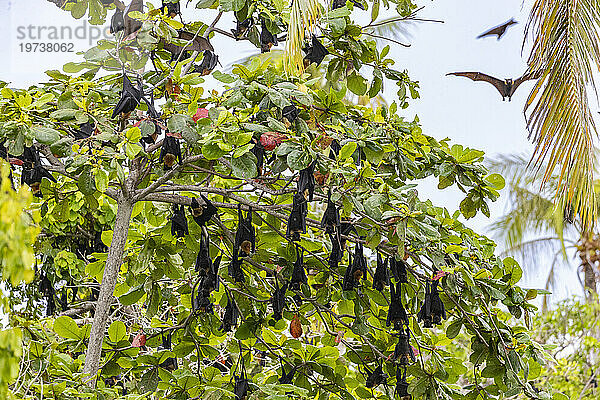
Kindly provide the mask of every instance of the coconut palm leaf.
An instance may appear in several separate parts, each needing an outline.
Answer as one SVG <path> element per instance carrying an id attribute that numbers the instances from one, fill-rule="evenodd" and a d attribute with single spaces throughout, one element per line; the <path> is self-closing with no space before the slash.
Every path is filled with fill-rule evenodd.
<path id="1" fill-rule="evenodd" d="M 293 0 L 291 5 L 290 18 L 288 26 L 288 36 L 286 42 L 284 60 L 284 66 L 287 73 L 291 75 L 300 75 L 304 70 L 301 50 L 305 39 L 306 32 L 312 32 L 316 23 L 322 12 L 322 8 L 318 0 Z"/>
<path id="2" fill-rule="evenodd" d="M 562 209 L 571 203 L 584 226 L 589 226 L 596 216 L 595 199 L 593 181 L 593 136 L 597 134 L 588 100 L 587 86 L 595 88 L 592 68 L 600 65 L 600 37 L 598 29 L 600 25 L 600 2 L 596 0 L 535 0 L 527 27 L 527 33 L 533 36 L 533 45 L 528 63 L 530 70 L 540 74 L 540 78 L 535 85 L 525 106 L 530 133 L 536 145 L 532 160 L 538 168 L 546 162 L 542 181 L 546 183 L 555 172 L 559 178 L 555 190 L 555 197 Z"/>

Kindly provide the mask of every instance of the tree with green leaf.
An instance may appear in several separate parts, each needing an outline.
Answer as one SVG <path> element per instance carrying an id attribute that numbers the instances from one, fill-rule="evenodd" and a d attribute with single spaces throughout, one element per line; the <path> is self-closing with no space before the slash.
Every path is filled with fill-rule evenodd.
<path id="1" fill-rule="evenodd" d="M 280 1 L 198 1 L 195 7 L 219 9 L 213 21 L 187 21 L 184 4 L 168 1 L 162 9 L 136 1 L 126 8 L 120 1 L 76 0 L 61 5 L 74 16 L 95 23 L 123 10 L 123 27 L 115 23 L 115 39 L 103 41 L 85 53 L 84 60 L 47 72 L 49 81 L 25 90 L 2 85 L 0 105 L 0 137 L 15 178 L 30 187 L 37 199 L 30 211 L 41 230 L 35 244 L 37 275 L 33 285 L 10 285 L 10 325 L 23 328 L 24 355 L 18 380 L 10 388 L 16 396 L 42 398 L 166 398 L 181 399 L 254 398 L 334 398 L 495 399 L 525 394 L 533 398 L 549 398 L 551 390 L 538 391 L 528 380 L 528 366 L 543 363 L 548 353 L 528 336 L 524 324 L 535 309 L 529 302 L 538 293 L 517 286 L 523 272 L 513 259 L 495 256 L 495 242 L 467 228 L 459 218 L 489 213 L 488 202 L 496 200 L 505 180 L 483 167 L 483 152 L 425 135 L 416 121 L 406 121 L 401 113 L 418 94 L 418 85 L 395 67 L 387 46 L 381 49 L 353 18 L 368 7 L 376 20 L 380 3 L 340 2 L 325 5 L 299 1 L 293 17 Z M 216 70 L 210 40 L 216 34 L 247 40 L 267 52 L 277 36 L 296 35 L 295 47 L 311 32 L 326 49 L 324 80 L 285 67 L 295 52 L 288 47 L 285 63 L 255 59 L 226 73 Z M 419 199 L 415 184 L 431 176 L 438 178 L 440 190 L 456 185 L 466 195 L 457 212 Z M 389 82 L 398 85 L 398 100 L 368 108 L 347 101 L 347 93 L 375 98 Z M 407 18 L 417 7 L 407 0 L 382 3 Z M 462 359 L 447 348 L 461 331 L 468 339 Z M 218 27 L 224 15 L 239 21 L 233 34 Z M 206 75 L 212 73 L 222 89 L 205 91 Z M 291 33 L 303 17 L 311 21 L 302 33 Z M 309 65 L 311 47 L 304 47 Z M 181 10 L 183 23 L 173 18 Z"/>

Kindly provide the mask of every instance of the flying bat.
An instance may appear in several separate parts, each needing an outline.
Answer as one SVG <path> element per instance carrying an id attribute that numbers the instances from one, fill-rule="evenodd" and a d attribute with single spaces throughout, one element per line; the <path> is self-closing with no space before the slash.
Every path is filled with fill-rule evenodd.
<path id="1" fill-rule="evenodd" d="M 500 93 L 504 101 L 507 96 L 510 102 L 511 99 L 518 87 L 524 82 L 530 80 L 539 78 L 539 74 L 535 73 L 527 73 L 520 77 L 514 80 L 512 79 L 506 79 L 503 81 L 497 78 L 478 72 L 457 72 L 453 73 L 448 73 L 447 75 L 459 76 L 468 78 L 474 81 L 484 81 L 493 85 Z"/>
<path id="2" fill-rule="evenodd" d="M 313 35 L 311 40 L 311 44 L 303 49 L 306 54 L 303 61 L 306 68 L 311 64 L 315 62 L 318 66 L 329 53 L 323 44 L 319 41 L 315 35 Z"/>
<path id="3" fill-rule="evenodd" d="M 123 74 L 123 87 L 121 92 L 121 96 L 115 107 L 111 116 L 111 118 L 115 118 L 118 115 L 124 114 L 126 115 L 130 113 L 135 110 L 140 103 L 143 96 L 143 90 L 141 81 L 138 82 L 138 88 L 134 87 L 129 79 L 126 74 Z"/>
<path id="4" fill-rule="evenodd" d="M 159 162 L 163 164 L 163 170 L 170 170 L 177 160 L 181 165 L 182 159 L 181 150 L 179 142 L 177 138 L 167 135 L 166 135 L 163 141 L 159 158 Z"/>
<path id="5" fill-rule="evenodd" d="M 518 24 L 518 22 L 513 19 L 510 20 L 487 31 L 478 36 L 477 39 L 483 38 L 489 36 L 497 35 L 497 40 L 501 40 L 500 39 L 505 33 L 508 27 L 512 26 L 510 25 Z"/>

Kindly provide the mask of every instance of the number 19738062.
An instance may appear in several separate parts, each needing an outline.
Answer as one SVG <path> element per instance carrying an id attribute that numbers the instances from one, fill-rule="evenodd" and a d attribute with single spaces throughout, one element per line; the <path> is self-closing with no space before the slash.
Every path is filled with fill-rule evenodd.
<path id="1" fill-rule="evenodd" d="M 25 43 L 19 43 L 20 51 L 29 53 L 32 52 L 74 52 L 74 44 L 70 43 L 32 42 L 27 42 Z"/>

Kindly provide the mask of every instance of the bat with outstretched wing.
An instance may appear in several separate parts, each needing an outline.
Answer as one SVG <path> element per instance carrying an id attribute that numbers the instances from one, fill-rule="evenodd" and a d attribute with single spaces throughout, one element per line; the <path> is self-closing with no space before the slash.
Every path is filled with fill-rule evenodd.
<path id="1" fill-rule="evenodd" d="M 487 31 L 478 36 L 477 39 L 484 38 L 484 37 L 497 35 L 497 40 L 501 40 L 500 39 L 505 33 L 508 27 L 512 25 L 519 23 L 513 19 L 512 19 Z"/>
<path id="2" fill-rule="evenodd" d="M 447 75 L 459 76 L 468 78 L 474 81 L 484 81 L 489 83 L 495 87 L 500 93 L 504 101 L 507 97 L 510 101 L 516 90 L 523 82 L 534 79 L 538 79 L 540 77 L 538 73 L 530 72 L 514 80 L 512 79 L 508 79 L 502 80 L 480 72 L 455 72 L 453 73 L 448 73 Z"/>

